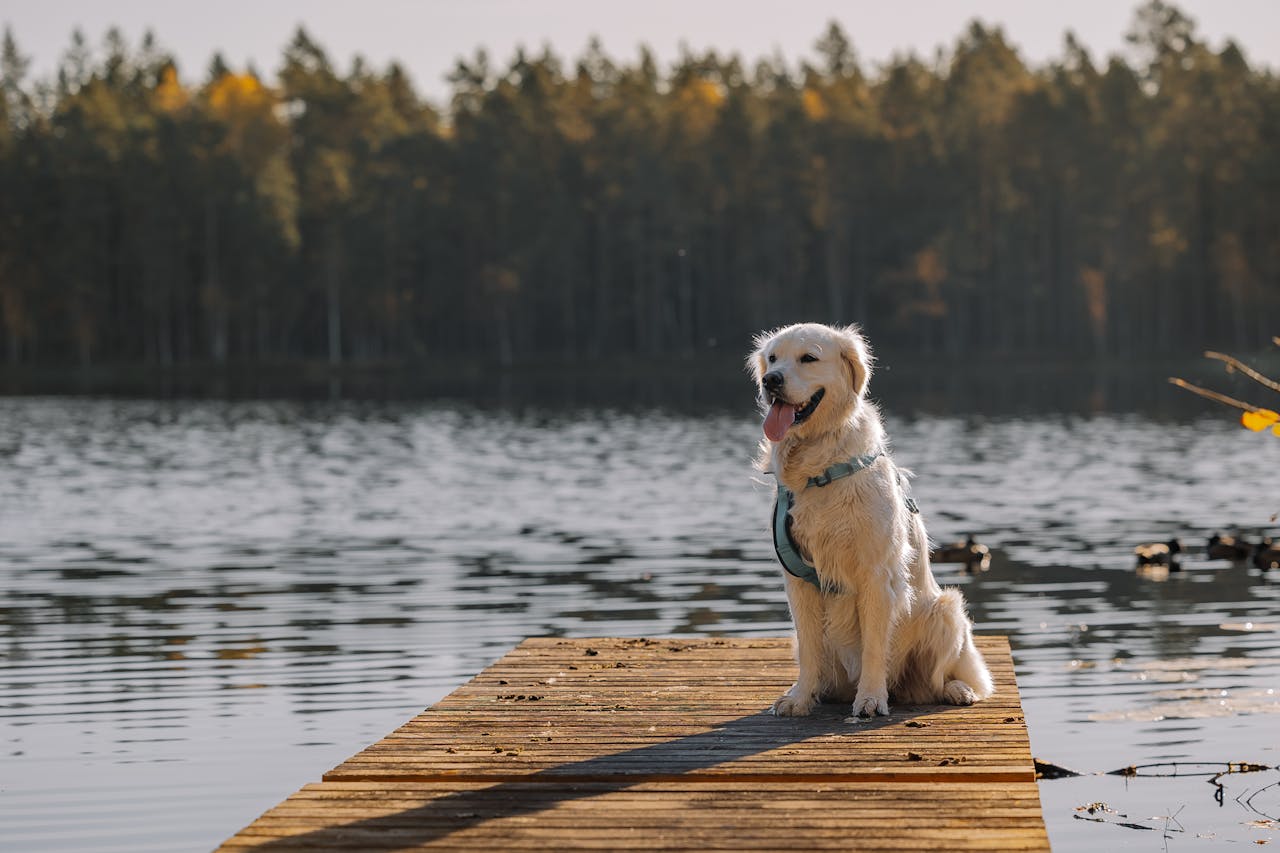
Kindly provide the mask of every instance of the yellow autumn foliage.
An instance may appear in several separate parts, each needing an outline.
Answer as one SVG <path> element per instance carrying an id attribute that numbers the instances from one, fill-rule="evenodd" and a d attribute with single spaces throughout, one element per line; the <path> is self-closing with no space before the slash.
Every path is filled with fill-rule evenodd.
<path id="1" fill-rule="evenodd" d="M 1096 336 L 1101 339 L 1106 333 L 1108 315 L 1107 282 L 1105 273 L 1099 268 L 1085 265 L 1079 272 L 1078 280 L 1085 297 L 1085 302 L 1090 324 Z"/>
<path id="2" fill-rule="evenodd" d="M 255 172 L 263 171 L 270 159 L 278 154 L 287 136 L 287 128 L 281 121 L 277 111 L 278 101 L 276 93 L 252 74 L 227 73 L 212 82 L 204 92 L 207 110 L 227 128 L 223 147 L 247 161 Z"/>
<path id="3" fill-rule="evenodd" d="M 239 74 L 229 73 L 223 75 L 211 84 L 208 94 L 209 108 L 224 121 L 234 121 L 247 114 L 259 114 L 273 111 L 275 100 L 273 94 L 252 74 Z"/>
<path id="4" fill-rule="evenodd" d="M 717 83 L 701 77 L 695 77 L 688 80 L 675 91 L 674 98 L 680 124 L 696 138 L 702 138 L 708 133 L 715 121 L 721 105 L 725 99 L 725 93 Z"/>
<path id="5" fill-rule="evenodd" d="M 947 278 L 949 274 L 942 253 L 936 245 L 931 245 L 917 252 L 913 260 L 915 274 L 917 279 L 926 286 L 932 296 L 938 296 L 938 288 Z"/>
<path id="6" fill-rule="evenodd" d="M 826 118 L 830 112 L 820 92 L 808 86 L 802 93 L 802 107 L 807 117 L 814 121 L 820 121 Z"/>
<path id="7" fill-rule="evenodd" d="M 681 95 L 685 103 L 695 103 L 704 107 L 718 108 L 724 100 L 724 93 L 717 83 L 702 77 L 694 77 L 682 88 Z"/>
<path id="8" fill-rule="evenodd" d="M 153 95 L 156 105 L 160 111 L 167 113 L 173 113 L 185 107 L 190 101 L 189 93 L 179 80 L 176 69 L 173 65 L 166 65 L 162 71 Z"/>

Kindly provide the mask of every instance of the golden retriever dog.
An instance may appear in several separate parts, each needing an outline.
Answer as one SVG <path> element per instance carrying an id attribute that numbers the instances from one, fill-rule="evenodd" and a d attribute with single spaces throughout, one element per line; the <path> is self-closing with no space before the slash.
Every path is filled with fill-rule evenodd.
<path id="1" fill-rule="evenodd" d="M 808 581 L 786 571 L 786 592 L 796 632 L 798 680 L 771 708 L 779 716 L 807 715 L 820 700 L 850 701 L 855 716 L 888 715 L 890 695 L 907 704 L 947 703 L 964 706 L 992 695 L 994 688 L 986 663 L 975 647 L 963 598 L 957 590 L 940 588 L 931 571 L 925 525 L 905 490 L 904 473 L 893 463 L 878 408 L 865 397 L 873 363 L 870 350 L 859 330 L 806 323 L 760 334 L 747 364 L 756 381 L 764 420 L 759 467 L 778 479 L 778 500 L 790 502 L 786 522 L 790 544 L 808 566 Z"/>

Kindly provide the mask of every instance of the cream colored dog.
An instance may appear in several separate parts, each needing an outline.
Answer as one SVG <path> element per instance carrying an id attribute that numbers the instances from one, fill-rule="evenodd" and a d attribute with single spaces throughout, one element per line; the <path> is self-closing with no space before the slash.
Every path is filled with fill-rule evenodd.
<path id="1" fill-rule="evenodd" d="M 994 693 L 988 668 L 975 646 L 962 595 L 954 589 L 943 590 L 932 576 L 925 525 L 905 494 L 902 476 L 890 457 L 878 408 L 865 398 L 872 362 L 868 346 L 856 327 L 836 328 L 803 323 L 760 335 L 749 361 L 765 416 L 759 465 L 794 495 L 790 516 L 791 539 L 805 561 L 815 567 L 818 586 L 786 572 L 786 589 L 797 637 L 798 680 L 771 708 L 780 716 L 806 715 L 819 699 L 852 700 L 854 715 L 888 715 L 890 694 L 909 705 L 942 702 L 965 706 Z M 823 485 L 823 473 L 859 457 L 866 466 Z"/>

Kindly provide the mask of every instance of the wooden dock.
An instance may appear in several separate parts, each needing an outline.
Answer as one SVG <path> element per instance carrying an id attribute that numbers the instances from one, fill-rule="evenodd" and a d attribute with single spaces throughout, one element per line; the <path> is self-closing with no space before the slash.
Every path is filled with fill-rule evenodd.
<path id="1" fill-rule="evenodd" d="M 981 636 L 978 641 L 996 679 L 997 695 L 972 707 L 894 706 L 891 716 L 863 722 L 848 721 L 846 705 L 823 705 L 807 718 L 776 718 L 764 712 L 795 678 L 789 639 L 529 639 L 445 699 L 276 806 L 225 843 L 221 851 L 483 849 L 679 849 L 1048 850 L 1033 765 L 1007 639 Z"/>

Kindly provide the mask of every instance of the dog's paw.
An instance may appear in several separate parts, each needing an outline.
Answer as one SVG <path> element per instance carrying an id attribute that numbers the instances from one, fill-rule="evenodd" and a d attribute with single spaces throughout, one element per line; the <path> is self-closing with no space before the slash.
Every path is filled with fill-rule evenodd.
<path id="1" fill-rule="evenodd" d="M 776 716 L 807 716 L 811 711 L 815 701 L 813 696 L 797 696 L 793 688 L 777 700 L 771 708 L 770 713 Z"/>
<path id="2" fill-rule="evenodd" d="M 870 693 L 860 694 L 855 699 L 852 707 L 851 716 L 869 718 L 875 716 L 886 716 L 890 713 L 887 693 L 875 694 Z"/>
<path id="3" fill-rule="evenodd" d="M 946 703 L 961 706 L 972 705 L 978 699 L 974 690 L 964 682 L 959 680 L 951 680 L 944 685 L 943 698 Z"/>

